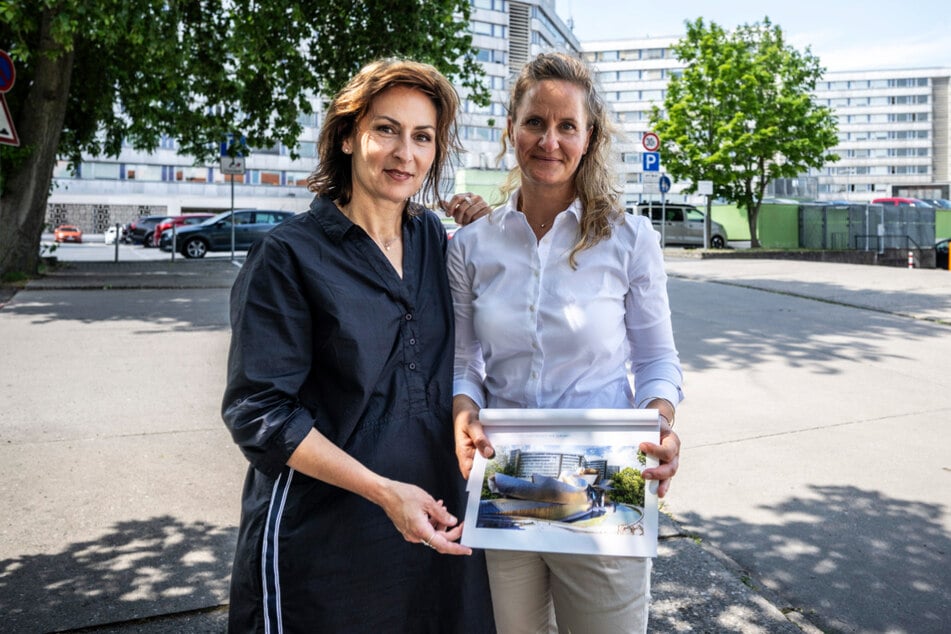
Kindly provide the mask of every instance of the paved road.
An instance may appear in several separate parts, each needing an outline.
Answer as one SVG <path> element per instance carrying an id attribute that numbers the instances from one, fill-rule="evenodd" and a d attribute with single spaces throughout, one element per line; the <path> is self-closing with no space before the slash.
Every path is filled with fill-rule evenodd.
<path id="1" fill-rule="evenodd" d="M 781 598 L 783 608 L 801 611 L 826 632 L 946 632 L 951 621 L 951 425 L 951 272 L 798 262 L 669 260 L 671 299 L 678 345 L 685 365 L 688 397 L 678 413 L 678 428 L 685 440 L 682 465 L 667 507 L 682 526 L 728 554 L 749 576 L 753 585 L 765 587 Z"/>
<path id="2" fill-rule="evenodd" d="M 666 522 L 654 579 L 651 631 L 772 632 L 819 631 L 912 633 L 945 631 L 950 619 L 951 456 L 949 452 L 951 321 L 951 273 L 778 261 L 706 261 L 679 258 L 668 260 L 675 327 L 687 377 L 688 398 L 679 411 L 677 426 L 685 441 L 682 467 L 666 505 L 677 523 Z M 227 343 L 227 288 L 236 268 L 226 261 L 84 267 L 34 283 L 0 310 L 0 509 L 0 630 L 14 632 L 55 631 L 121 621 L 102 632 L 221 632 L 243 464 L 217 415 Z"/>

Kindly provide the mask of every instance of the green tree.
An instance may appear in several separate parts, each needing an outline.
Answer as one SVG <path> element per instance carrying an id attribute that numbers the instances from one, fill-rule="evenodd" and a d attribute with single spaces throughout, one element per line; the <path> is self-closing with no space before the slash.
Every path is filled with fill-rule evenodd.
<path id="1" fill-rule="evenodd" d="M 610 499 L 614 502 L 635 505 L 643 508 L 645 501 L 645 482 L 640 471 L 630 467 L 626 467 L 621 470 L 612 478 L 610 495 Z"/>
<path id="2" fill-rule="evenodd" d="M 650 123 L 663 140 L 663 165 L 677 179 L 694 183 L 686 191 L 695 192 L 699 180 L 712 180 L 715 197 L 728 199 L 747 211 L 752 247 L 759 247 L 757 220 L 768 181 L 782 177 L 795 177 L 810 169 L 839 159 L 828 151 L 838 143 L 836 121 L 830 109 L 815 102 L 813 92 L 825 69 L 807 47 L 802 53 L 786 43 L 782 29 L 765 18 L 763 22 L 741 26 L 729 33 L 713 22 L 707 25 L 702 18 L 686 23 L 687 35 L 672 48 L 676 58 L 687 65 L 682 74 L 670 80 L 662 109 L 654 105 Z"/>
<path id="3" fill-rule="evenodd" d="M 176 138 L 181 152 L 205 163 L 217 156 L 219 142 L 230 132 L 244 134 L 250 147 L 270 147 L 279 142 L 294 149 L 301 129 L 298 116 L 312 112 L 309 95 L 333 95 L 366 61 L 383 56 L 401 56 L 429 62 L 468 88 L 476 102 L 489 102 L 468 30 L 470 10 L 469 0 L 317 0 L 310 2 L 275 0 L 0 0 L 0 46 L 14 58 L 17 74 L 16 86 L 5 95 L 22 145 L 18 148 L 0 147 L 0 274 L 14 271 L 35 272 L 53 171 L 58 158 L 78 166 L 82 154 L 117 156 L 124 145 L 147 151 L 155 150 L 164 137 Z"/>

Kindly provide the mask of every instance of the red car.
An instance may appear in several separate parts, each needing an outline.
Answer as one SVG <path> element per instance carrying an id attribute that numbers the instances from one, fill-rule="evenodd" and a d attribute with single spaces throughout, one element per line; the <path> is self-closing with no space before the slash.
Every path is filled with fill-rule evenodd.
<path id="1" fill-rule="evenodd" d="M 170 229 L 174 226 L 193 225 L 198 224 L 214 215 L 210 213 L 191 213 L 167 218 L 156 225 L 154 229 L 153 238 L 150 244 L 147 240 L 145 246 L 159 246 L 161 236 L 164 231 Z"/>
<path id="2" fill-rule="evenodd" d="M 82 243 L 82 233 L 80 229 L 73 225 L 64 225 L 57 226 L 54 230 L 54 240 L 58 243 L 69 242 L 78 243 Z"/>
<path id="3" fill-rule="evenodd" d="M 877 198 L 871 201 L 872 204 L 879 204 L 897 206 L 926 207 L 930 207 L 933 206 L 919 199 L 902 197 L 886 197 L 884 198 Z"/>

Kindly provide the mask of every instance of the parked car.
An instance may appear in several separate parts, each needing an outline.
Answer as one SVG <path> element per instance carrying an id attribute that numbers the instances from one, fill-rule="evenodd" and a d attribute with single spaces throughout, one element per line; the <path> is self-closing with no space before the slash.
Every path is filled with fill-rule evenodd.
<path id="1" fill-rule="evenodd" d="M 179 252 L 187 258 L 202 258 L 207 252 L 230 251 L 232 235 L 231 210 L 212 217 L 197 225 L 184 226 L 177 230 L 176 245 Z M 247 250 L 271 230 L 275 226 L 296 214 L 294 212 L 278 210 L 235 210 L 234 241 L 236 250 Z M 163 235 L 163 240 L 167 245 L 166 249 L 171 250 L 171 231 L 167 230 Z"/>
<path id="2" fill-rule="evenodd" d="M 949 270 L 949 241 L 951 238 L 946 238 L 935 243 L 935 258 L 936 268 L 945 270 Z"/>
<path id="3" fill-rule="evenodd" d="M 951 200 L 945 199 L 928 199 L 924 198 L 920 200 L 922 200 L 933 207 L 941 209 L 951 209 Z"/>
<path id="4" fill-rule="evenodd" d="M 212 213 L 190 213 L 166 218 L 155 226 L 153 233 L 153 237 L 152 244 L 147 246 L 158 246 L 163 232 L 172 228 L 174 224 L 175 227 L 199 224 L 205 220 L 214 216 Z"/>
<path id="5" fill-rule="evenodd" d="M 154 227 L 169 216 L 147 216 L 138 218 L 130 223 L 128 236 L 133 244 L 142 244 L 148 247 L 154 246 L 152 242 L 154 238 Z"/>
<path id="6" fill-rule="evenodd" d="M 82 243 L 82 231 L 77 227 L 73 225 L 64 224 L 57 226 L 54 230 L 54 241 L 58 243 L 72 242 L 75 243 Z"/>
<path id="7" fill-rule="evenodd" d="M 931 207 L 931 205 L 922 200 L 916 198 L 898 197 L 884 197 L 874 199 L 870 202 L 873 204 L 877 204 L 897 206 L 926 207 Z"/>
<path id="8" fill-rule="evenodd" d="M 127 225 L 122 226 L 117 229 L 117 225 L 111 225 L 106 230 L 104 234 L 104 241 L 107 245 L 116 243 L 117 232 L 119 237 L 119 241 L 123 243 L 127 241 Z"/>
<path id="9" fill-rule="evenodd" d="M 703 246 L 705 214 L 693 205 L 680 203 L 667 203 L 663 205 L 658 201 L 649 203 L 640 203 L 637 207 L 637 213 L 650 217 L 656 231 L 661 232 L 661 211 L 665 210 L 666 218 L 663 230 L 666 245 L 696 246 Z M 728 237 L 725 227 L 716 221 L 712 221 L 710 231 L 710 246 L 714 248 L 723 248 L 727 245 Z"/>

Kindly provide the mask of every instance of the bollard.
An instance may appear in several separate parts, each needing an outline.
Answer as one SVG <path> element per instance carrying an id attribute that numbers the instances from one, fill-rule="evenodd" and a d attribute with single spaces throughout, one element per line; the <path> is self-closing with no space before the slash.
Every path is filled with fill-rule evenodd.
<path id="1" fill-rule="evenodd" d="M 909 250 L 908 253 L 908 268 L 913 270 L 914 266 L 914 256 L 913 251 Z"/>

